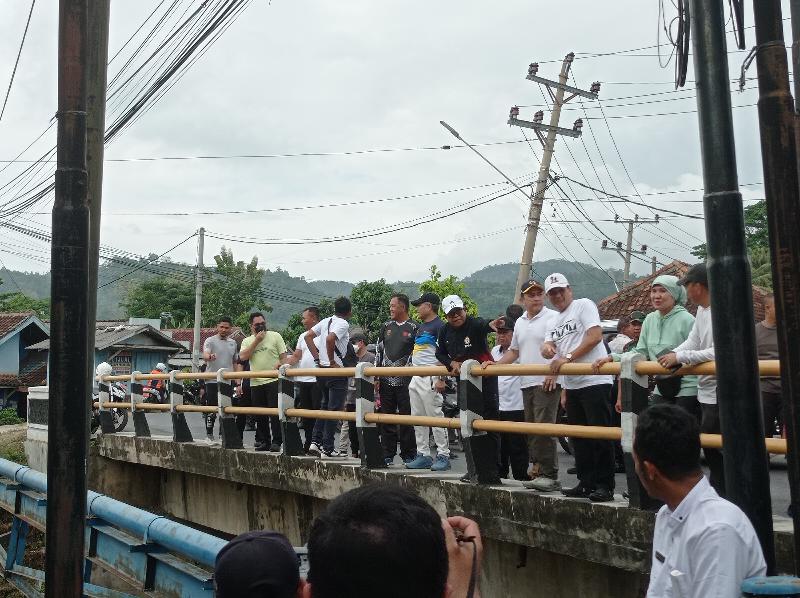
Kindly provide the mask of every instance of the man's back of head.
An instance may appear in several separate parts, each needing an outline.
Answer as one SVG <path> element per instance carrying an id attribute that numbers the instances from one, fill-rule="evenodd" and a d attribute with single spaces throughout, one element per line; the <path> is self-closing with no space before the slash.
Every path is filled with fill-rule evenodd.
<path id="1" fill-rule="evenodd" d="M 348 492 L 331 502 L 326 511 L 315 520 L 311 528 L 308 544 L 310 567 L 308 578 L 311 598 L 442 598 L 445 593 L 448 571 L 448 559 L 441 519 L 434 509 L 413 492 L 399 487 L 382 484 L 372 484 Z"/>

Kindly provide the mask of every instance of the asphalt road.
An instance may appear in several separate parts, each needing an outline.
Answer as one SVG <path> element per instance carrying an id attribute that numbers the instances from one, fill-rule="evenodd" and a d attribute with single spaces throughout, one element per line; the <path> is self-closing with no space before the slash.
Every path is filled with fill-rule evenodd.
<path id="1" fill-rule="evenodd" d="M 790 502 L 786 457 L 782 455 L 773 455 L 770 462 L 771 495 L 774 515 L 785 516 Z M 172 437 L 172 427 L 170 415 L 166 413 L 148 413 L 147 418 L 153 436 Z M 559 461 L 559 479 L 563 486 L 571 486 L 577 483 L 576 477 L 566 473 L 568 468 L 574 466 L 574 460 L 572 456 L 564 452 L 559 445 L 558 449 Z M 206 434 L 202 414 L 188 413 L 186 418 L 195 441 L 205 442 Z M 465 459 L 459 449 L 452 451 L 456 458 L 452 459 L 452 472 L 462 473 L 466 471 Z M 616 474 L 615 479 L 616 484 L 615 493 L 620 494 L 627 489 L 627 481 L 624 474 Z M 245 432 L 244 443 L 245 448 L 252 450 L 254 442 L 254 431 Z M 403 471 L 403 466 L 398 456 L 392 468 L 399 471 Z M 124 432 L 133 432 L 133 426 L 130 421 Z M 218 437 L 219 429 L 218 424 L 214 428 Z M 345 462 L 355 462 L 355 460 L 341 460 Z"/>

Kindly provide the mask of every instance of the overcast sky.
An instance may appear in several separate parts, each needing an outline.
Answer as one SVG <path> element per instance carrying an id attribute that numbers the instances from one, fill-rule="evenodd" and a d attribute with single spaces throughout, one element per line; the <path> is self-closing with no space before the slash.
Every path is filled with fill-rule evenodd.
<path id="1" fill-rule="evenodd" d="M 525 79 L 529 62 L 540 62 L 539 76 L 556 79 L 563 55 L 574 50 L 573 83 L 586 89 L 597 79 L 607 122 L 595 102 L 586 101 L 586 115 L 576 99 L 566 105 L 560 125 L 570 128 L 577 117 L 589 115 L 581 139 L 559 138 L 552 170 L 610 192 L 635 193 L 612 141 L 608 126 L 637 191 L 652 208 L 598 201 L 593 191 L 561 185 L 579 204 L 611 241 L 625 241 L 625 226 L 608 221 L 614 216 L 650 218 L 661 209 L 702 215 L 702 191 L 655 195 L 651 193 L 702 188 L 693 84 L 685 91 L 633 98 L 672 90 L 673 64 L 661 69 L 654 47 L 614 56 L 585 56 L 656 45 L 658 2 L 507 1 L 501 4 L 461 0 L 387 2 L 361 1 L 254 0 L 244 13 L 158 104 L 107 148 L 106 159 L 354 151 L 372 149 L 437 147 L 458 142 L 438 124 L 444 119 L 473 144 L 523 140 L 521 129 L 506 125 L 510 105 L 519 104 L 525 120 L 547 105 L 537 85 Z M 224 236 L 283 239 L 338 236 L 370 231 L 465 204 L 479 196 L 510 189 L 495 171 L 466 148 L 330 156 L 207 160 L 106 162 L 101 242 L 136 254 L 161 253 L 202 226 Z M 519 261 L 528 201 L 516 193 L 462 213 L 396 233 L 337 243 L 285 246 L 227 243 L 239 258 L 257 255 L 263 268 L 281 267 L 306 279 L 424 279 L 430 263 L 462 277 L 488 264 Z M 0 125 L 0 160 L 11 160 L 44 130 L 56 109 L 57 1 L 37 1 L 7 108 Z M 615 252 L 601 250 L 601 233 L 590 224 L 558 222 L 585 219 L 551 187 L 544 211 L 547 221 L 536 245 L 535 260 L 562 258 L 622 268 L 622 260 Z M 748 81 L 748 90 L 733 96 L 734 108 L 740 181 L 745 198 L 763 197 L 757 118 L 755 81 Z M 661 213 L 662 223 L 636 228 L 635 245 L 650 245 L 646 260 L 690 259 L 688 249 L 705 237 L 703 221 Z M 0 87 L 5 91 L 31 4 L 25 0 L 4 0 L 0 32 Z M 510 177 L 530 179 L 538 168 L 538 160 L 525 142 L 481 147 L 480 151 Z M 156 6 L 155 0 L 112 1 L 110 50 L 112 56 Z M 49 267 L 27 256 L 47 257 L 47 246 L 3 229 L 0 233 L 0 258 L 8 268 L 41 271 Z M 353 206 L 247 214 L 163 216 L 165 212 L 253 210 L 420 196 Z M 54 128 L 22 157 L 34 160 L 55 142 Z M 169 254 L 175 260 L 194 261 L 194 239 Z M 731 78 L 737 77 L 746 51 L 730 53 Z M 19 222 L 51 223 L 47 213 L 26 215 Z M 206 262 L 224 242 L 206 238 Z M 20 171 L 16 163 L 0 174 L 0 186 Z M 634 272 L 649 272 L 648 264 L 634 260 Z M 747 29 L 748 46 L 754 45 L 754 31 Z M 460 192 L 437 192 L 494 184 Z M 46 212 L 51 204 L 42 204 L 33 211 Z"/>

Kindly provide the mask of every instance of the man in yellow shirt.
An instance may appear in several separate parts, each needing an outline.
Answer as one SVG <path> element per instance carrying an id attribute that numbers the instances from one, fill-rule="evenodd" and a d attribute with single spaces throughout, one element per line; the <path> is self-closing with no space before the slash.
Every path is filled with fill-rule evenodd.
<path id="1" fill-rule="evenodd" d="M 242 341 L 239 355 L 241 360 L 249 360 L 251 371 L 271 370 L 291 361 L 283 339 L 278 332 L 267 330 L 265 316 L 258 311 L 249 315 L 251 334 Z M 256 416 L 255 451 L 280 452 L 282 437 L 278 416 Z M 278 408 L 278 387 L 277 378 L 252 378 L 250 383 L 252 403 L 254 407 L 267 407 Z"/>

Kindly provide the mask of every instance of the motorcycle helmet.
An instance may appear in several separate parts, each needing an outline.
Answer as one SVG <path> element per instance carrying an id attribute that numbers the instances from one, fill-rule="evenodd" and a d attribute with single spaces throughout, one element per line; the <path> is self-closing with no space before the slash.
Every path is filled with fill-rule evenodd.
<path id="1" fill-rule="evenodd" d="M 160 371 L 163 372 L 167 372 L 167 366 L 163 363 L 160 362 L 156 364 L 155 368 Z"/>
<path id="2" fill-rule="evenodd" d="M 113 369 L 111 365 L 106 362 L 101 362 L 96 368 L 96 374 L 99 376 L 104 376 L 112 374 Z"/>

